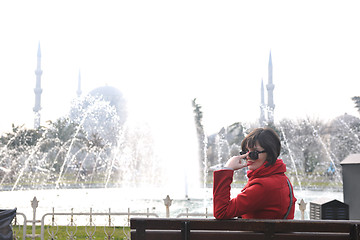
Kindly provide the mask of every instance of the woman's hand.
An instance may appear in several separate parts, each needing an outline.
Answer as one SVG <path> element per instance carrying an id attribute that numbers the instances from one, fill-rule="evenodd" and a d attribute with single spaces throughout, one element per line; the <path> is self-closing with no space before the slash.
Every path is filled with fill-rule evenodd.
<path id="1" fill-rule="evenodd" d="M 234 170 L 242 169 L 243 168 L 247 166 L 247 161 L 243 158 L 246 158 L 249 153 L 247 153 L 239 156 L 235 156 L 229 159 L 225 165 L 224 167 L 231 168 Z"/>

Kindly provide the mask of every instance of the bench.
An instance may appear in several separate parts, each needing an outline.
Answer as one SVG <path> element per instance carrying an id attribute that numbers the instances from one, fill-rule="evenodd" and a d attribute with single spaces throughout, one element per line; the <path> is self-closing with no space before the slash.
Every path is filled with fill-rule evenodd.
<path id="1" fill-rule="evenodd" d="M 262 220 L 234 219 L 228 220 L 177 218 L 130 218 L 131 240 L 229 240 L 237 240 L 241 239 L 252 240 L 264 240 L 268 239 L 275 240 L 355 240 L 360 240 L 360 221 L 332 220 Z"/>

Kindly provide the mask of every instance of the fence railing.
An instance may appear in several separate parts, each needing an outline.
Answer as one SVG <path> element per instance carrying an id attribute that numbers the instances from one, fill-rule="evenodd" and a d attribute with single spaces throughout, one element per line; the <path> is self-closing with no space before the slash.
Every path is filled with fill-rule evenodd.
<path id="1" fill-rule="evenodd" d="M 100 213 L 94 212 L 91 207 L 89 212 L 83 212 L 79 213 L 75 212 L 71 208 L 71 212 L 55 212 L 54 207 L 52 212 L 44 214 L 41 218 L 41 220 L 36 220 L 36 211 L 39 204 L 35 196 L 31 202 L 31 206 L 33 210 L 33 216 L 32 220 L 27 220 L 26 215 L 18 211 L 13 221 L 13 235 L 15 240 L 38 239 L 44 240 L 47 233 L 47 239 L 56 239 L 59 231 L 57 218 L 64 217 L 69 217 L 65 222 L 63 219 L 61 225 L 65 227 L 66 231 L 67 239 L 76 239 L 76 237 L 78 226 L 85 226 L 86 239 L 94 239 L 94 235 L 97 230 L 96 228 L 101 226 L 103 229 L 103 233 L 106 239 L 113 239 L 115 231 L 115 226 L 124 227 L 129 226 L 131 217 L 160 217 L 155 213 L 151 213 L 147 207 L 146 212 L 132 212 L 129 207 L 127 212 L 112 212 L 110 208 L 107 212 Z M 213 214 L 208 212 L 207 207 L 204 213 L 190 213 L 188 208 L 186 208 L 184 213 L 177 214 L 176 218 L 187 217 L 196 217 L 213 218 Z M 166 217 L 170 217 L 170 208 L 172 201 L 168 195 L 164 200 L 164 204 L 166 208 Z M 301 212 L 302 220 L 306 207 L 306 203 L 301 199 L 299 206 Z M 41 226 L 41 233 L 36 235 L 36 227 L 39 223 Z M 102 224 L 95 220 L 96 217 L 104 217 Z M 27 234 L 27 227 L 31 225 L 31 233 Z M 114 217 L 118 217 L 124 217 L 120 220 L 115 221 Z M 18 221 L 20 217 L 24 221 Z M 87 218 L 80 220 L 76 218 Z M 130 236 L 125 236 L 129 239 Z"/>

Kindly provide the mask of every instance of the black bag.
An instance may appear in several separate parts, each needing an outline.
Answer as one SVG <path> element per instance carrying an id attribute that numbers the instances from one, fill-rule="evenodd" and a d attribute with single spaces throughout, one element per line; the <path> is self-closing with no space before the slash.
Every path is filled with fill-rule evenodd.
<path id="1" fill-rule="evenodd" d="M 16 207 L 15 209 L 9 210 L 1 210 L 0 208 L 0 239 L 3 240 L 11 240 L 13 239 L 13 235 L 12 226 L 11 224 L 16 214 Z"/>

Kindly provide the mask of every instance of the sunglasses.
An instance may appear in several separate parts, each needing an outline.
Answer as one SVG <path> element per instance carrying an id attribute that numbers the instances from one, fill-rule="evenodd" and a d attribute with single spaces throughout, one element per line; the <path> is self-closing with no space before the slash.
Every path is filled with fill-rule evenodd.
<path id="1" fill-rule="evenodd" d="M 249 158 L 253 160 L 257 160 L 259 158 L 259 154 L 261 153 L 265 153 L 266 152 L 265 150 L 261 151 L 254 150 L 256 151 L 249 152 Z M 240 154 L 241 155 L 248 153 L 248 152 L 249 151 L 241 151 Z"/>

